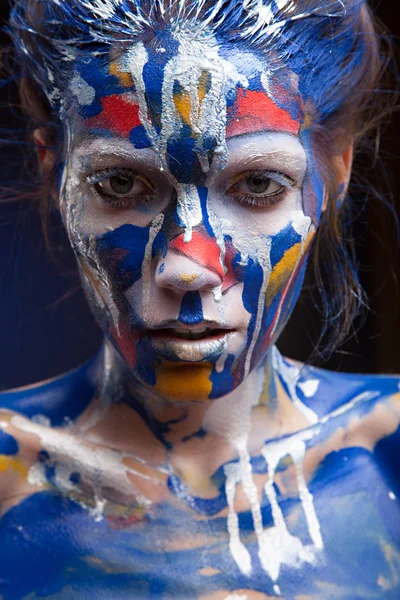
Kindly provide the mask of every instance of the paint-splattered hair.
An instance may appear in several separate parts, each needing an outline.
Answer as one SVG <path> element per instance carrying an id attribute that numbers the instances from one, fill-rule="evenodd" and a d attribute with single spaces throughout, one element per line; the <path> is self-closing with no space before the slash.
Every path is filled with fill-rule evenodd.
<path id="1" fill-rule="evenodd" d="M 346 338 L 362 300 L 362 293 L 354 266 L 351 240 L 344 240 L 343 227 L 350 201 L 337 196 L 340 188 L 335 157 L 339 155 L 353 142 L 357 144 L 383 114 L 375 93 L 383 66 L 379 41 L 368 6 L 363 0 L 14 0 L 10 21 L 10 32 L 16 51 L 22 106 L 30 121 L 31 131 L 38 127 L 46 127 L 59 160 L 55 164 L 61 164 L 64 145 L 61 116 L 65 94 L 77 56 L 96 53 L 106 58 L 111 46 L 114 52 L 134 41 L 156 43 L 157 37 L 165 28 L 189 30 L 195 35 L 214 35 L 228 43 L 242 44 L 268 56 L 270 64 L 283 64 L 299 77 L 299 89 L 311 115 L 311 130 L 329 201 L 321 222 L 314 246 L 313 261 L 316 281 L 323 300 L 325 323 L 332 332 L 327 341 L 325 352 L 329 353 Z M 48 204 L 53 179 L 48 182 L 43 193 L 42 208 Z"/>

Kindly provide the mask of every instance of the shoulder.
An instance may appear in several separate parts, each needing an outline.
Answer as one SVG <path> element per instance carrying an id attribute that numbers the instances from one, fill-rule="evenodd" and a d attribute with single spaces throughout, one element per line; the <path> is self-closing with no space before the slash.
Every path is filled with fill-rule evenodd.
<path id="1" fill-rule="evenodd" d="M 95 377 L 95 357 L 83 365 L 63 375 L 38 383 L 20 388 L 0 392 L 0 410 L 17 412 L 29 418 L 44 419 L 52 426 L 62 426 L 74 420 L 84 411 L 91 401 L 96 390 Z"/>
<path id="2" fill-rule="evenodd" d="M 396 399 L 400 400 L 400 376 L 392 375 L 377 375 L 335 372 L 299 363 L 285 358 L 280 358 L 284 369 L 280 368 L 280 374 L 287 387 L 292 386 L 292 390 L 301 403 L 315 412 L 316 418 L 320 420 L 338 412 L 342 413 L 354 407 L 369 404 L 373 404 Z"/>

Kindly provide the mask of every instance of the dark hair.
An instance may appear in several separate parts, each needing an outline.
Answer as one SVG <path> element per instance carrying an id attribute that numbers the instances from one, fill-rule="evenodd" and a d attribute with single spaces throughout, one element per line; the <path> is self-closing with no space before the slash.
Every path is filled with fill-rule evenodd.
<path id="1" fill-rule="evenodd" d="M 106 58 L 110 49 L 137 40 L 151 41 L 163 27 L 182 28 L 216 35 L 230 42 L 238 42 L 267 54 L 299 76 L 299 90 L 311 116 L 311 133 L 328 197 L 328 207 L 323 214 L 313 247 L 313 265 L 316 284 L 321 295 L 324 314 L 324 334 L 329 330 L 324 351 L 326 356 L 346 338 L 363 300 L 363 296 L 354 262 L 352 236 L 344 232 L 351 202 L 339 185 L 337 157 L 353 143 L 357 151 L 364 137 L 379 124 L 386 111 L 379 93 L 380 81 L 387 60 L 369 8 L 363 0 L 187 0 L 15 0 L 10 19 L 10 33 L 14 44 L 22 108 L 29 120 L 31 130 L 43 127 L 47 128 L 49 144 L 57 155 L 56 166 L 52 177 L 43 184 L 41 196 L 42 215 L 46 213 L 52 184 L 62 161 L 63 135 L 61 116 L 63 108 L 63 91 L 69 83 L 76 58 L 94 52 Z"/>

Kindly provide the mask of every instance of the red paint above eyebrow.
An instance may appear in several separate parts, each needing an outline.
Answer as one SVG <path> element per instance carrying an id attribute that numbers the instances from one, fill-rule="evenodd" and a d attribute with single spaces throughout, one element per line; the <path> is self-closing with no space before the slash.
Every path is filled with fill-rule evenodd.
<path id="1" fill-rule="evenodd" d="M 300 122 L 292 119 L 288 112 L 276 105 L 265 92 L 244 90 L 240 88 L 237 95 L 234 105 L 228 111 L 226 136 L 227 138 L 235 136 L 269 130 L 270 131 L 281 131 L 297 135 L 300 128 Z"/>
<path id="2" fill-rule="evenodd" d="M 113 132 L 124 136 L 128 136 L 132 129 L 142 124 L 139 117 L 139 107 L 137 103 L 129 102 L 126 97 L 120 94 L 116 94 L 101 98 L 101 104 L 103 108 L 102 112 L 98 115 L 87 120 L 85 124 L 90 128 L 108 129 Z"/>

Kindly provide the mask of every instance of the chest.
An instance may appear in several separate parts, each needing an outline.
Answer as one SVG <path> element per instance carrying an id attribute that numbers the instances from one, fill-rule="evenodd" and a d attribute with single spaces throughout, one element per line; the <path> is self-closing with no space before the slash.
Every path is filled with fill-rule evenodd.
<path id="1" fill-rule="evenodd" d="M 225 481 L 215 498 L 202 499 L 183 494 L 176 482 L 170 488 L 180 502 L 165 502 L 147 507 L 85 504 L 78 498 L 66 497 L 57 491 L 44 491 L 29 497 L 9 511 L 0 522 L 0 580 L 4 600 L 29 597 L 80 598 L 169 598 L 222 600 L 282 597 L 288 600 L 335 598 L 353 600 L 357 598 L 396 599 L 400 594 L 400 511 L 396 496 L 379 468 L 373 455 L 358 448 L 329 455 L 306 487 L 299 485 L 297 493 L 283 494 L 275 484 L 272 490 L 258 489 L 257 501 L 249 504 L 248 510 L 236 511 L 235 499 Z"/>

